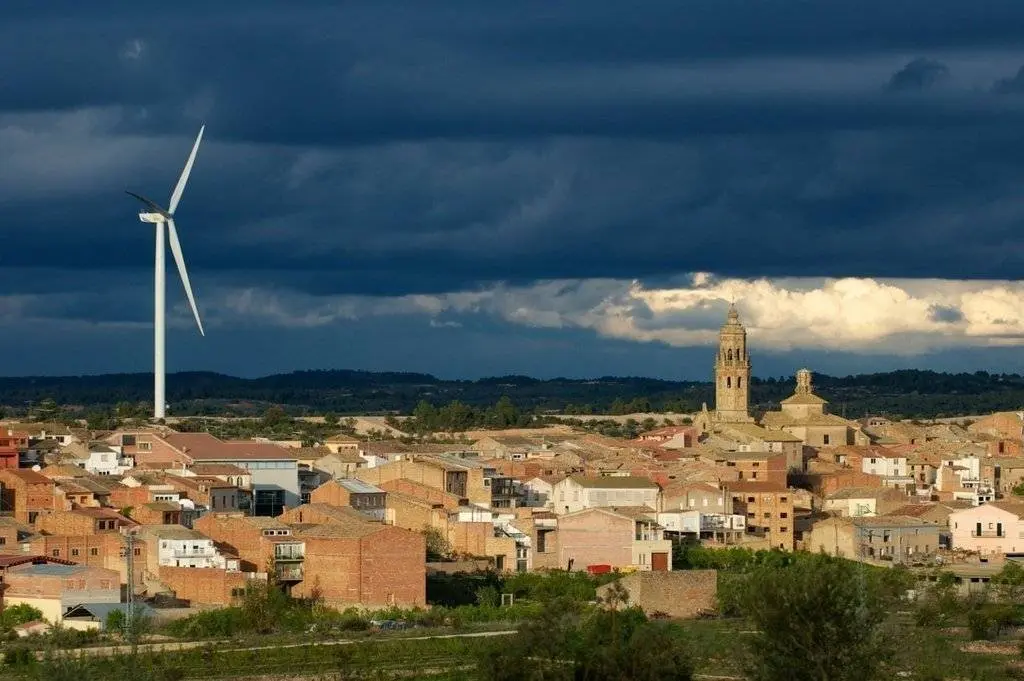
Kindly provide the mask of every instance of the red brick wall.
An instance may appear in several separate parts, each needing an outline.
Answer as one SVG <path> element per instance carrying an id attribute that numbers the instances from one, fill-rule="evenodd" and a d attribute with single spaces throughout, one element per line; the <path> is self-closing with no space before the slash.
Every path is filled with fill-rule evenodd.
<path id="1" fill-rule="evenodd" d="M 426 572 L 425 567 L 425 539 L 422 534 L 399 528 L 389 527 L 382 531 L 362 538 L 360 543 L 362 551 L 361 580 L 362 603 L 367 604 L 394 604 L 407 607 L 425 605 Z"/>
<path id="2" fill-rule="evenodd" d="M 0 553 L 13 553 L 18 551 L 17 528 L 11 525 L 0 525 Z"/>
<path id="3" fill-rule="evenodd" d="M 316 489 L 310 494 L 310 503 L 323 503 L 335 506 L 342 507 L 350 505 L 350 492 L 333 480 L 327 482 Z"/>
<path id="4" fill-rule="evenodd" d="M 337 607 L 360 605 L 368 607 L 385 607 L 392 604 L 406 607 L 425 605 L 425 538 L 419 533 L 394 527 L 386 527 L 363 538 L 337 538 L 302 537 L 306 544 L 305 562 L 304 566 L 306 579 L 295 587 L 293 595 L 308 596 L 316 589 L 328 604 Z"/>
<path id="5" fill-rule="evenodd" d="M 96 518 L 68 511 L 55 511 L 47 513 L 40 514 L 36 523 L 36 528 L 43 532 L 53 535 L 60 535 L 81 536 L 92 535 L 96 533 Z"/>
<path id="6" fill-rule="evenodd" d="M 8 469 L 0 469 L 0 485 L 3 489 L 3 498 L 5 507 L 9 505 L 13 507 L 16 519 L 24 523 L 29 523 L 29 513 L 58 509 L 54 482 L 50 480 L 29 483 Z"/>
<path id="7" fill-rule="evenodd" d="M 222 569 L 169 567 L 161 566 L 158 574 L 159 580 L 174 591 L 177 598 L 186 600 L 194 604 L 227 606 L 233 601 L 232 590 L 245 588 L 248 581 L 247 576 L 240 572 L 228 572 Z"/>
<path id="8" fill-rule="evenodd" d="M 204 534 L 229 551 L 239 555 L 242 571 L 266 572 L 268 560 L 273 556 L 273 544 L 264 539 L 259 528 L 248 523 L 245 519 L 227 514 L 208 513 L 194 523 L 194 529 Z M 294 537 L 281 537 L 282 540 L 294 540 Z"/>
<path id="9" fill-rule="evenodd" d="M 127 583 L 127 572 L 126 561 L 121 555 L 121 551 L 124 546 L 124 537 L 117 533 L 108 532 L 94 535 L 80 536 L 41 536 L 29 541 L 29 552 L 33 554 L 64 559 L 88 566 L 116 570 L 120 574 L 122 583 Z M 144 573 L 147 568 L 147 554 L 145 542 L 137 538 L 135 548 L 134 567 L 136 574 L 136 583 L 141 585 Z"/>
<path id="10" fill-rule="evenodd" d="M 123 486 L 113 490 L 111 494 L 110 501 L 111 506 L 120 509 L 127 507 L 138 507 L 153 500 L 151 491 L 147 486 L 133 487 L 127 487 Z"/>
<path id="11" fill-rule="evenodd" d="M 180 524 L 180 511 L 167 512 L 160 510 L 151 509 L 144 506 L 134 507 L 131 513 L 132 519 L 143 525 L 175 525 Z"/>
<path id="12" fill-rule="evenodd" d="M 858 471 L 851 470 L 840 472 L 808 475 L 814 489 L 820 496 L 827 496 L 839 490 L 854 487 L 882 487 L 882 477 Z"/>

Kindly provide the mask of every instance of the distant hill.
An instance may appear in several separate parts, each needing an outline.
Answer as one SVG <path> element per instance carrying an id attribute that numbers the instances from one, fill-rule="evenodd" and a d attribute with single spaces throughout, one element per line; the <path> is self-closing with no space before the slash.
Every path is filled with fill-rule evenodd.
<path id="1" fill-rule="evenodd" d="M 428 374 L 339 370 L 297 372 L 247 379 L 207 372 L 186 372 L 167 375 L 167 395 L 174 415 L 219 414 L 255 415 L 275 403 L 294 413 L 331 411 L 340 415 L 396 412 L 409 414 L 421 399 L 440 405 L 455 400 L 474 405 L 490 405 L 506 394 L 520 409 L 603 413 L 628 409 L 683 412 L 697 411 L 703 401 L 713 406 L 714 390 L 711 382 L 671 381 L 638 377 L 613 377 L 541 380 L 523 376 L 490 377 L 477 380 L 443 380 Z M 840 377 L 815 374 L 815 391 L 830 402 L 831 412 L 853 418 L 868 414 L 928 418 L 1024 408 L 1024 377 L 1014 374 L 964 373 L 952 374 L 915 370 Z M 150 402 L 152 398 L 152 374 L 111 374 L 67 377 L 0 377 L 0 402 L 9 413 L 46 399 L 90 410 L 126 403 Z M 756 409 L 773 408 L 793 391 L 793 377 L 752 379 L 752 405 Z"/>

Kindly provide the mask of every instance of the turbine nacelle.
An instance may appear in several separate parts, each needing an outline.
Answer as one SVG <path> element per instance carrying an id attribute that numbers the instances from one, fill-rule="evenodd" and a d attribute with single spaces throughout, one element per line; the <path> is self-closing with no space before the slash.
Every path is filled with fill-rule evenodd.
<path id="1" fill-rule="evenodd" d="M 139 220 L 145 223 L 159 224 L 167 221 L 167 217 L 160 213 L 155 213 L 139 212 Z"/>

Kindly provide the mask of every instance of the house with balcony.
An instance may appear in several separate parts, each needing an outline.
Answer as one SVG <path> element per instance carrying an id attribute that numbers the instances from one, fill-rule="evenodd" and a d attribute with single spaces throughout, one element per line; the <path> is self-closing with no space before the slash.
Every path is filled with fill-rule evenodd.
<path id="1" fill-rule="evenodd" d="M 272 570 L 277 580 L 289 590 L 304 579 L 304 568 L 305 543 L 293 535 L 292 527 L 276 518 L 261 516 L 249 516 L 242 513 L 209 513 L 195 521 L 195 529 L 213 540 L 220 550 L 239 557 L 239 570 L 249 573 L 266 574 Z"/>
<path id="2" fill-rule="evenodd" d="M 672 543 L 664 537 L 664 528 L 656 521 L 656 513 L 648 507 L 592 507 L 558 516 L 557 542 L 560 569 L 577 570 L 632 569 L 662 571 L 671 570 Z"/>
<path id="3" fill-rule="evenodd" d="M 745 515 L 717 513 L 693 509 L 691 510 L 672 510 L 656 513 L 657 522 L 663 527 L 666 536 L 674 539 L 705 540 L 728 544 L 741 542 L 746 532 L 746 520 Z"/>
<path id="4" fill-rule="evenodd" d="M 283 565 L 291 558 L 295 570 L 305 570 L 303 582 L 294 586 L 292 594 L 299 597 L 317 594 L 332 607 L 411 607 L 425 605 L 426 569 L 425 565 L 426 545 L 423 533 L 374 521 L 352 508 L 311 503 L 289 510 L 279 518 L 293 530 L 293 538 L 302 542 L 301 556 L 293 543 L 291 549 L 281 544 L 275 554 L 275 561 Z"/>
<path id="5" fill-rule="evenodd" d="M 948 517 L 949 527 L 953 549 L 975 552 L 983 556 L 995 556 L 1013 553 L 1024 552 L 1024 504 L 1002 500 L 998 500 L 981 505 L 953 512 Z"/>
<path id="6" fill-rule="evenodd" d="M 94 475 L 111 476 L 121 475 L 135 467 L 133 458 L 122 455 L 119 448 L 100 442 L 94 442 L 87 445 L 87 457 L 77 460 L 77 465 Z"/>
<path id="7" fill-rule="evenodd" d="M 165 567 L 208 568 L 239 571 L 239 560 L 233 557 L 229 557 L 217 550 L 214 540 L 197 531 L 178 526 L 166 525 L 151 525 L 140 529 L 139 536 L 147 540 L 145 544 L 148 553 L 147 562 L 151 569 L 155 566 Z"/>
<path id="8" fill-rule="evenodd" d="M 494 467 L 483 467 L 483 482 L 485 486 L 490 488 L 491 496 L 491 507 L 497 509 L 512 509 L 519 506 L 522 493 L 520 484 L 514 477 L 502 474 Z"/>

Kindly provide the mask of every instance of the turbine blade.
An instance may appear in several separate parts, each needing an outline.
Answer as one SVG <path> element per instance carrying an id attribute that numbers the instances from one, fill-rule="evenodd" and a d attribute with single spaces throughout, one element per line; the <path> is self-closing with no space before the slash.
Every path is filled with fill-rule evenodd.
<path id="1" fill-rule="evenodd" d="M 168 214 L 166 211 L 153 201 L 145 197 L 130 191 L 126 190 L 126 193 L 142 202 L 155 212 L 166 215 Z"/>
<path id="2" fill-rule="evenodd" d="M 182 282 L 201 335 L 205 336 L 205 334 L 200 318 L 191 287 L 178 237 L 173 219 L 167 221 L 169 241 L 170 247 Z"/>
<path id="3" fill-rule="evenodd" d="M 199 146 L 206 126 L 202 125 L 184 168 L 176 186 L 172 194 L 168 208 L 168 213 L 173 214 L 175 211 L 180 200 L 196 157 Z"/>

